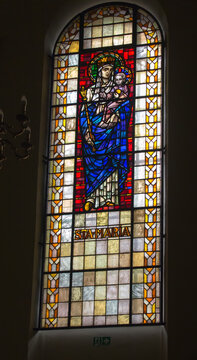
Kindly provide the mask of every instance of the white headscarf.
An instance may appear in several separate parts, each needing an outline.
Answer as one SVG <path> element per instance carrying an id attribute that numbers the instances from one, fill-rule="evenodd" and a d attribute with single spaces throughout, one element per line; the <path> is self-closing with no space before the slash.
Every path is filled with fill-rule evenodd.
<path id="1" fill-rule="evenodd" d="M 113 68 L 112 71 L 109 82 L 104 86 L 102 86 L 102 74 L 101 72 L 103 67 L 109 64 L 106 64 L 99 68 L 97 77 L 95 86 L 94 87 L 94 93 L 92 99 L 92 101 L 98 101 L 99 99 L 99 95 L 101 91 L 101 87 L 104 88 L 105 92 L 108 93 L 109 93 L 114 85 L 114 81 L 113 83 L 114 77 L 114 72 Z"/>

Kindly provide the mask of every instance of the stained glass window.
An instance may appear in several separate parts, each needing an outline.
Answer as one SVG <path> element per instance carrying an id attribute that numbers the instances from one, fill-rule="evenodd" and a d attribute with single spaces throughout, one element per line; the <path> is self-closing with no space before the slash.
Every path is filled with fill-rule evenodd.
<path id="1" fill-rule="evenodd" d="M 163 93 L 163 62 L 162 35 L 159 25 L 151 15 L 138 7 L 113 4 L 100 6 L 79 15 L 64 29 L 55 46 L 53 60 L 54 68 L 51 107 L 50 142 L 48 156 L 48 163 L 46 225 L 43 260 L 42 303 L 40 314 L 40 328 L 64 328 L 118 325 L 156 324 L 162 323 L 162 278 L 163 232 L 162 158 L 164 145 L 162 141 Z"/>

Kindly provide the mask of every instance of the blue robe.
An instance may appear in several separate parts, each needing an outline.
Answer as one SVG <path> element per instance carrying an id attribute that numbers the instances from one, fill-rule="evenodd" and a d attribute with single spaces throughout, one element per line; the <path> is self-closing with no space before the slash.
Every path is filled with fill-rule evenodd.
<path id="1" fill-rule="evenodd" d="M 131 104 L 129 100 L 125 100 L 115 109 L 113 113 L 119 112 L 120 121 L 117 122 L 114 127 L 108 129 L 99 127 L 99 124 L 103 117 L 103 111 L 96 116 L 96 103 L 92 102 L 88 107 L 88 110 L 92 133 L 95 139 L 95 146 L 96 151 L 93 151 L 92 146 L 86 142 L 85 135 L 88 128 L 87 120 L 85 110 L 82 110 L 80 116 L 80 123 L 83 140 L 83 153 L 86 181 L 86 197 L 88 197 L 118 168 L 118 182 L 119 192 L 123 191 L 124 182 L 128 172 L 127 145 L 127 132 L 131 111 Z"/>

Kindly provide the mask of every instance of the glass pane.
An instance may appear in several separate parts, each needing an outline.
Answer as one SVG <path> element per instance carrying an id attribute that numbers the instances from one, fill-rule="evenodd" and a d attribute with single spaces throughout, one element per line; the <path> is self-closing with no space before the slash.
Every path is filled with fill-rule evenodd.
<path id="1" fill-rule="evenodd" d="M 113 35 L 113 25 L 109 25 L 107 26 L 103 26 L 103 36 L 109 36 Z"/>
<path id="2" fill-rule="evenodd" d="M 114 36 L 113 41 L 114 46 L 118 45 L 122 45 L 123 43 L 123 36 Z"/>
<path id="3" fill-rule="evenodd" d="M 101 47 L 102 44 L 101 39 L 102 38 L 98 39 L 92 39 L 92 46 L 93 48 L 97 48 Z"/>
<path id="4" fill-rule="evenodd" d="M 92 28 L 91 27 L 87 27 L 85 28 L 84 29 L 84 38 L 86 39 L 87 38 L 91 38 L 92 36 Z"/>
<path id="5" fill-rule="evenodd" d="M 102 27 L 100 26 L 96 27 L 93 27 L 92 30 L 92 37 L 95 38 L 103 36 L 102 35 Z"/>
<path id="6" fill-rule="evenodd" d="M 107 38 L 103 38 L 103 46 L 112 46 L 112 37 L 105 37 Z"/>
<path id="7" fill-rule="evenodd" d="M 123 24 L 115 24 L 114 27 L 114 35 L 119 35 L 123 34 Z"/>
<path id="8" fill-rule="evenodd" d="M 124 33 L 132 33 L 132 24 L 130 21 L 129 23 L 125 23 L 124 26 Z"/>

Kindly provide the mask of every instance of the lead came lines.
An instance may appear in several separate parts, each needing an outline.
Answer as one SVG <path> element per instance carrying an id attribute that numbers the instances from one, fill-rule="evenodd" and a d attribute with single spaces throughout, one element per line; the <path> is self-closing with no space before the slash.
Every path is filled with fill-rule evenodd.
<path id="1" fill-rule="evenodd" d="M 94 297 L 90 299 L 85 291 L 85 284 L 82 280 L 80 294 L 83 290 L 84 297 L 77 295 L 77 290 L 70 283 L 71 238 L 73 238 L 73 249 L 77 249 L 72 232 L 72 225 L 74 213 L 73 194 L 75 194 L 74 185 L 74 171 L 77 155 L 74 151 L 75 147 L 77 126 L 76 95 L 76 84 L 69 82 L 73 78 L 77 84 L 78 78 L 78 63 L 73 63 L 72 55 L 79 58 L 79 17 L 69 25 L 57 44 L 55 52 L 54 84 L 52 102 L 52 123 L 50 153 L 50 167 L 48 197 L 48 214 L 44 276 L 44 299 L 41 327 L 68 327 L 68 303 L 70 297 L 71 303 L 71 321 L 71 326 L 84 326 L 122 324 L 129 324 L 127 314 L 129 281 L 132 285 L 132 280 L 126 280 L 121 277 L 123 273 L 127 274 L 129 263 L 121 266 L 117 256 L 122 256 L 120 250 L 120 244 L 126 245 L 127 239 L 117 239 L 107 240 L 107 250 L 103 257 L 117 262 L 117 267 L 109 269 L 108 262 L 102 271 L 94 266 L 89 268 L 88 261 L 92 260 L 96 264 L 96 258 L 89 245 L 90 253 L 83 252 L 83 268 L 73 267 L 71 277 L 75 279 L 75 271 L 84 276 L 84 281 L 88 282 L 84 274 L 94 272 Z M 160 91 L 158 42 L 161 41 L 154 23 L 139 10 L 138 25 L 142 32 L 137 35 L 137 44 L 146 47 L 146 82 L 146 94 L 143 94 L 145 103 L 144 146 L 144 205 L 134 208 L 144 209 L 144 258 L 141 269 L 143 274 L 143 309 L 140 313 L 144 319 L 132 323 L 158 323 L 160 319 L 159 291 L 160 271 L 159 254 L 160 248 L 159 240 L 160 204 L 160 180 L 158 148 L 160 148 L 160 116 L 158 119 L 158 110 L 161 106 Z M 92 10 L 84 15 L 87 22 L 85 26 L 88 27 L 88 21 L 94 21 L 95 15 L 102 20 L 99 26 L 108 25 L 106 16 L 121 16 L 126 23 L 131 19 L 133 8 L 124 7 L 130 11 L 127 13 L 123 6 L 102 7 L 104 17 Z M 108 283 L 108 273 L 112 275 L 117 272 L 118 276 L 114 284 Z M 96 281 L 96 274 L 106 274 L 101 283 Z M 141 266 L 134 261 L 133 272 Z M 119 295 L 109 295 L 108 288 L 113 292 L 117 291 Z M 143 96 L 138 93 L 135 101 Z M 91 45 L 90 52 L 95 47 Z M 135 149 L 135 154 L 141 150 Z M 84 240 L 84 250 L 87 246 Z M 72 297 L 68 292 L 73 291 Z M 147 43 L 142 43 L 145 38 Z M 90 320 L 93 315 L 94 321 Z M 103 246 L 105 242 L 102 238 Z M 97 245 L 95 240 L 95 250 Z M 73 262 L 75 258 L 73 253 Z"/>

